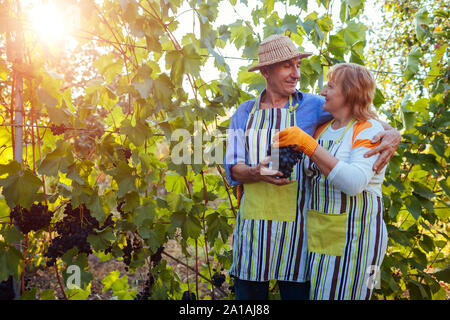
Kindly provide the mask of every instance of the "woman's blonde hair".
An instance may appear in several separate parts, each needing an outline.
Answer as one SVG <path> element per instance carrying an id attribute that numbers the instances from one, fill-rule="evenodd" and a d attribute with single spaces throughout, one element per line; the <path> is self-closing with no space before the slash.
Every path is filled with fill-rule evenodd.
<path id="1" fill-rule="evenodd" d="M 368 69 L 363 66 L 353 63 L 342 63 L 333 66 L 329 71 L 327 75 L 328 81 L 332 81 L 340 86 L 342 93 L 345 98 L 345 103 L 351 107 L 352 115 L 358 120 L 368 120 L 372 118 L 377 119 L 378 116 L 371 106 L 374 96 L 376 87 L 374 78 Z"/>

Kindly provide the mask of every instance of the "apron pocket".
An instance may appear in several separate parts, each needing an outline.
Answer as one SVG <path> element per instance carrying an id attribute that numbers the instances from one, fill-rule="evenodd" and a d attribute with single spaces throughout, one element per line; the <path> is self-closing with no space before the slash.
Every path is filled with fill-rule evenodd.
<path id="1" fill-rule="evenodd" d="M 242 200 L 242 215 L 243 219 L 258 219 L 265 220 L 286 221 L 290 222 L 295 221 L 297 213 L 297 194 L 298 182 L 294 181 L 291 183 L 286 185 L 280 186 L 264 182 L 260 182 L 244 184 L 244 194 Z"/>
<path id="2" fill-rule="evenodd" d="M 316 211 L 317 210 L 308 209 L 306 222 L 307 236 L 308 251 L 323 254 L 335 256 L 342 256 L 344 252 L 346 241 L 347 217 L 348 213 L 340 214 L 327 214 Z"/>

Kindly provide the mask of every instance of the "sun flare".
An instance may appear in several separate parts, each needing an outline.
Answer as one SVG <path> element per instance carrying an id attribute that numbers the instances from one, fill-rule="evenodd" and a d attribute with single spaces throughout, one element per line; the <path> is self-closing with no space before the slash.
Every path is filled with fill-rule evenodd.
<path id="1" fill-rule="evenodd" d="M 28 17 L 32 29 L 37 32 L 40 37 L 48 41 L 56 41 L 60 40 L 71 31 L 70 19 L 67 19 L 67 11 L 65 12 L 58 8 L 51 2 L 45 3 L 37 3 L 28 10 Z"/>

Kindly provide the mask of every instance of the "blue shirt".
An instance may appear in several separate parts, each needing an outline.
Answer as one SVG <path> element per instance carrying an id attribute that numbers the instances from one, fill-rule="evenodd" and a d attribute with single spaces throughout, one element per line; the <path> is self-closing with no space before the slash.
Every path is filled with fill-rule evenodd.
<path id="1" fill-rule="evenodd" d="M 245 145 L 245 134 L 247 122 L 256 100 L 259 108 L 259 101 L 261 95 L 258 98 L 252 99 L 245 102 L 240 105 L 232 117 L 230 123 L 227 139 L 227 144 L 224 165 L 228 182 L 232 185 L 243 184 L 239 181 L 231 178 L 231 167 L 240 162 L 245 162 L 248 166 L 248 157 Z M 332 115 L 323 109 L 324 99 L 322 96 L 308 93 L 304 93 L 297 90 L 293 95 L 293 105 L 298 104 L 296 111 L 296 121 L 298 126 L 307 133 L 312 136 L 319 125 L 332 119 Z M 285 107 L 286 108 L 290 105 L 287 103 Z"/>

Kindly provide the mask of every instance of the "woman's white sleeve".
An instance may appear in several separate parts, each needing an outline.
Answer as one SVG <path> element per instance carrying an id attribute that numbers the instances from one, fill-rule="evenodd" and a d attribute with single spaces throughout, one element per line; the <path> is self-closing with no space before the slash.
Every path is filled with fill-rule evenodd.
<path id="1" fill-rule="evenodd" d="M 369 149 L 362 147 L 353 150 L 350 164 L 340 160 L 328 175 L 327 179 L 338 189 L 349 195 L 355 195 L 361 193 L 367 186 L 374 175 L 372 167 L 377 158 L 377 155 L 367 158 L 362 157 Z M 361 153 L 361 159 L 356 159 L 354 153 Z"/>
<path id="2" fill-rule="evenodd" d="M 371 144 L 372 138 L 379 132 L 384 130 L 379 122 L 375 120 L 370 120 L 362 124 L 362 130 L 357 133 L 353 138 L 350 153 L 350 158 L 346 161 L 340 160 L 327 177 L 330 182 L 337 188 L 350 195 L 355 195 L 360 193 L 365 190 L 375 174 L 372 167 L 380 155 L 378 154 L 365 159 L 364 155 L 378 144 Z"/>

